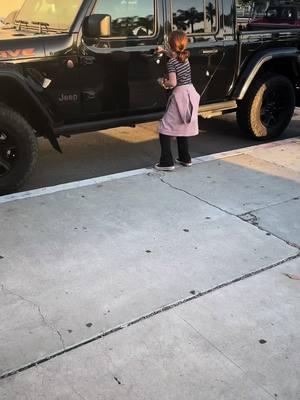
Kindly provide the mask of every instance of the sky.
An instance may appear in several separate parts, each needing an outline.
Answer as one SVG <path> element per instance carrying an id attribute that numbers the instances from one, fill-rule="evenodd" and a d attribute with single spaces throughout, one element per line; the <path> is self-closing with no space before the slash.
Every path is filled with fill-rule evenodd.
<path id="1" fill-rule="evenodd" d="M 24 0 L 0 0 L 0 17 L 6 17 L 9 13 L 10 12 L 18 9 L 22 4 Z"/>

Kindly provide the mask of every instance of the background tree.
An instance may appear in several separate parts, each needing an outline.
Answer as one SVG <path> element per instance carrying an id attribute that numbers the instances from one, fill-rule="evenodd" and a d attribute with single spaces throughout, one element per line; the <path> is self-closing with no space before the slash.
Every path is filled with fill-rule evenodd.
<path id="1" fill-rule="evenodd" d="M 212 32 L 212 27 L 215 15 L 216 15 L 216 11 L 214 5 L 210 1 L 206 7 L 206 18 L 209 23 L 210 21 L 210 32 Z"/>
<path id="2" fill-rule="evenodd" d="M 191 29 L 191 33 L 195 33 L 195 24 L 200 22 L 203 21 L 203 13 L 201 13 L 194 7 L 189 8 L 191 9 L 185 10 L 181 9 L 177 10 L 177 11 L 174 16 L 174 21 L 178 29 L 182 29 L 186 31 L 189 26 Z"/>

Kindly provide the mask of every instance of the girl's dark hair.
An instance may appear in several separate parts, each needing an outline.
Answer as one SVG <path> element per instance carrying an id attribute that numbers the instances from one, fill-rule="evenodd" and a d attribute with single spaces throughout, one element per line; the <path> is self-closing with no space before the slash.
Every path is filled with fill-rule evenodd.
<path id="1" fill-rule="evenodd" d="M 182 31 L 177 30 L 177 31 L 172 32 L 169 39 L 169 43 L 171 48 L 174 53 L 175 51 L 178 60 L 183 63 L 188 59 L 190 55 L 189 51 L 185 50 L 188 44 L 188 39 L 186 34 Z"/>

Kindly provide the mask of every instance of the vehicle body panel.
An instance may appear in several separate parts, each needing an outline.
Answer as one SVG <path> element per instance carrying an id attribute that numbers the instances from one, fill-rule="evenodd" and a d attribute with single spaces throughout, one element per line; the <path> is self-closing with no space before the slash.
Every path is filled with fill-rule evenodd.
<path id="1" fill-rule="evenodd" d="M 163 17 L 164 11 L 162 2 L 157 0 L 155 14 L 155 31 L 152 36 L 138 37 L 122 37 L 118 38 L 112 37 L 99 40 L 95 43 L 86 39 L 80 34 L 79 52 L 80 74 L 80 80 L 82 84 L 82 102 L 83 112 L 87 118 L 107 118 L 137 114 L 144 112 L 154 112 L 165 107 L 167 100 L 167 95 L 157 83 L 157 79 L 164 75 L 166 68 L 166 60 L 155 56 L 155 49 L 164 44 L 164 21 Z"/>
<path id="2" fill-rule="evenodd" d="M 84 0 L 81 8 L 72 26 L 70 33 L 48 33 L 38 34 L 26 30 L 8 29 L 0 29 L 0 67 L 10 64 L 18 66 L 20 73 L 31 90 L 36 90 L 35 96 L 51 118 L 51 126 L 54 132 L 71 131 L 66 127 L 79 125 L 78 131 L 82 131 L 85 123 L 87 131 L 96 126 L 105 126 L 105 120 L 111 127 L 113 118 L 118 123 L 134 124 L 139 121 L 153 118 L 164 111 L 169 93 L 161 89 L 157 82 L 157 78 L 162 77 L 165 72 L 167 57 L 159 58 L 154 54 L 155 47 L 165 45 L 173 25 L 173 13 L 170 0 L 156 0 L 155 31 L 151 36 L 111 38 L 101 38 L 91 41 L 84 37 L 81 28 L 85 17 L 92 13 L 97 0 Z M 220 104 L 227 112 L 229 101 L 242 99 L 250 85 L 248 77 L 254 78 L 266 62 L 274 59 L 287 57 L 295 59 L 295 85 L 299 74 L 299 50 L 300 30 L 238 31 L 234 10 L 235 0 L 217 0 L 217 30 L 212 34 L 189 34 L 190 61 L 192 66 L 193 81 L 196 88 L 201 95 L 201 106 Z M 48 85 L 43 86 L 44 79 L 48 81 Z M 32 81 L 36 83 L 33 89 L 31 85 Z"/>
<path id="3" fill-rule="evenodd" d="M 0 62 L 11 62 L 16 63 L 21 61 L 25 62 L 31 59 L 37 59 L 45 57 L 44 41 L 44 37 L 33 36 L 32 34 L 28 34 L 19 33 L 14 30 L 4 30 L 0 29 Z"/>

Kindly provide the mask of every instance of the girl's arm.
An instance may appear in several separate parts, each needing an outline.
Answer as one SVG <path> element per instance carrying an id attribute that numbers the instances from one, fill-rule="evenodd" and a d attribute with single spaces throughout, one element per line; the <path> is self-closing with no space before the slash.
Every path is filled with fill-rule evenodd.
<path id="1" fill-rule="evenodd" d="M 168 74 L 168 78 L 164 80 L 164 85 L 169 88 L 173 88 L 177 86 L 177 80 L 176 73 L 174 72 L 172 72 Z"/>

